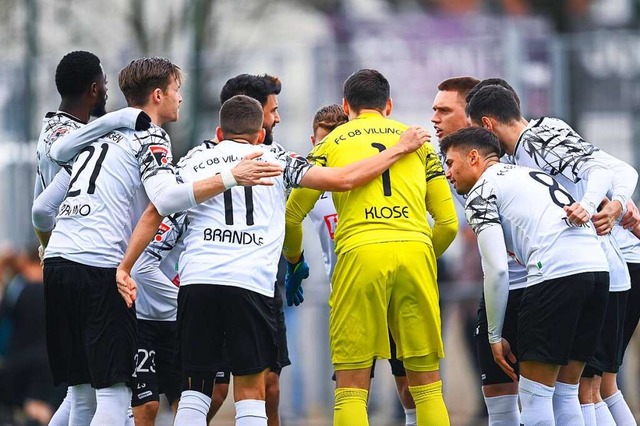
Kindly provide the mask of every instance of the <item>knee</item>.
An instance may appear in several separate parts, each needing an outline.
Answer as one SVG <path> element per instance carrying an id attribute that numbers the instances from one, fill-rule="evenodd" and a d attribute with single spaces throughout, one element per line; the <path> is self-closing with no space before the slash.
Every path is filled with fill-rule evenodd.
<path id="1" fill-rule="evenodd" d="M 216 383 L 214 387 L 212 398 L 212 403 L 218 406 L 222 404 L 225 400 L 228 395 L 229 385 L 225 383 Z"/>
<path id="2" fill-rule="evenodd" d="M 278 410 L 280 392 L 279 379 L 277 374 L 275 378 L 269 377 L 267 381 L 266 391 L 265 396 L 267 411 Z"/>

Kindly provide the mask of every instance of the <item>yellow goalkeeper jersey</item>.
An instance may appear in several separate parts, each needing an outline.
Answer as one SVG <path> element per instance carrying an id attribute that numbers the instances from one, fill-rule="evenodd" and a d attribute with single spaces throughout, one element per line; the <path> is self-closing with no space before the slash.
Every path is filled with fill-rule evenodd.
<path id="1" fill-rule="evenodd" d="M 433 147 L 426 143 L 414 153 L 405 156 L 394 164 L 378 178 L 363 186 L 350 191 L 332 194 L 339 220 L 334 239 L 336 244 L 336 253 L 344 252 L 365 244 L 395 241 L 419 241 L 432 245 L 432 231 L 427 220 L 427 213 L 425 203 L 428 182 L 435 179 L 442 180 L 442 185 L 438 185 L 446 190 L 444 196 L 452 206 L 451 196 L 445 180 L 442 166 Z M 317 165 L 329 167 L 340 167 L 377 154 L 396 144 L 407 126 L 401 123 L 374 113 L 363 113 L 357 118 L 338 127 L 313 148 L 308 158 Z"/>

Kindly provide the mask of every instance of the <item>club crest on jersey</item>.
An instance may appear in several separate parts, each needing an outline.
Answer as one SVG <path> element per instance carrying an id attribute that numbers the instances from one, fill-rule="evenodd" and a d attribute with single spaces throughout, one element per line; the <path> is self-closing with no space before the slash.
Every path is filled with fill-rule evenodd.
<path id="1" fill-rule="evenodd" d="M 69 128 L 63 127 L 55 130 L 51 135 L 49 139 L 49 143 L 53 143 L 54 142 L 59 138 L 63 136 L 69 132 Z"/>
<path id="2" fill-rule="evenodd" d="M 151 145 L 149 148 L 150 153 L 156 162 L 158 166 L 166 166 L 169 162 L 168 158 L 169 152 L 167 148 L 163 146 L 159 145 Z"/>
<path id="3" fill-rule="evenodd" d="M 170 226 L 164 223 L 161 223 L 158 229 L 154 238 L 155 241 L 158 242 L 162 241 L 163 237 L 163 236 L 166 232 L 170 230 Z"/>

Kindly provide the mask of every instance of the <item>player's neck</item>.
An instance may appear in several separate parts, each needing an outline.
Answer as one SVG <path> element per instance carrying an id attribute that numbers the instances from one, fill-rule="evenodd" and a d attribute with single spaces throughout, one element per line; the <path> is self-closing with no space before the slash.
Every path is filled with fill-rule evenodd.
<path id="1" fill-rule="evenodd" d="M 498 136 L 504 149 L 507 154 L 512 155 L 514 154 L 515 147 L 523 130 L 525 129 L 528 123 L 524 120 L 512 121 L 509 125 L 503 127 L 499 132 Z"/>
<path id="2" fill-rule="evenodd" d="M 383 117 L 387 116 L 379 110 L 375 109 L 362 109 L 358 111 L 357 112 L 352 110 L 349 111 L 349 120 L 352 120 L 359 117 L 360 116 L 366 114 L 377 114 Z"/>
<path id="3" fill-rule="evenodd" d="M 90 117 L 90 113 L 91 109 L 87 107 L 76 102 L 71 102 L 67 100 L 62 100 L 58 108 L 58 110 L 70 115 L 76 118 L 80 121 L 84 123 L 88 123 Z"/>

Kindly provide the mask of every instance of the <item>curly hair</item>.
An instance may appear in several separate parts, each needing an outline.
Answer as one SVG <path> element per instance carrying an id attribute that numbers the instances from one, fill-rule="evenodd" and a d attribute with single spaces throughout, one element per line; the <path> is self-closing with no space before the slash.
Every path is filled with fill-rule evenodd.
<path id="1" fill-rule="evenodd" d="M 339 104 L 334 104 L 325 106 L 318 109 L 314 116 L 312 125 L 314 135 L 319 127 L 329 132 L 333 131 L 337 127 L 347 122 L 349 117 L 345 113 L 344 109 Z"/>
<path id="2" fill-rule="evenodd" d="M 101 66 L 100 59 L 92 53 L 85 51 L 74 51 L 65 55 L 61 60 L 56 68 L 55 79 L 56 88 L 62 97 L 78 97 L 91 87 L 91 86 L 104 72 Z"/>
<path id="3" fill-rule="evenodd" d="M 232 97 L 238 95 L 246 95 L 259 101 L 263 107 L 266 103 L 269 95 L 278 95 L 281 90 L 281 83 L 278 78 L 267 74 L 261 75 L 241 74 L 228 80 L 221 90 L 220 97 L 221 105 Z"/>

